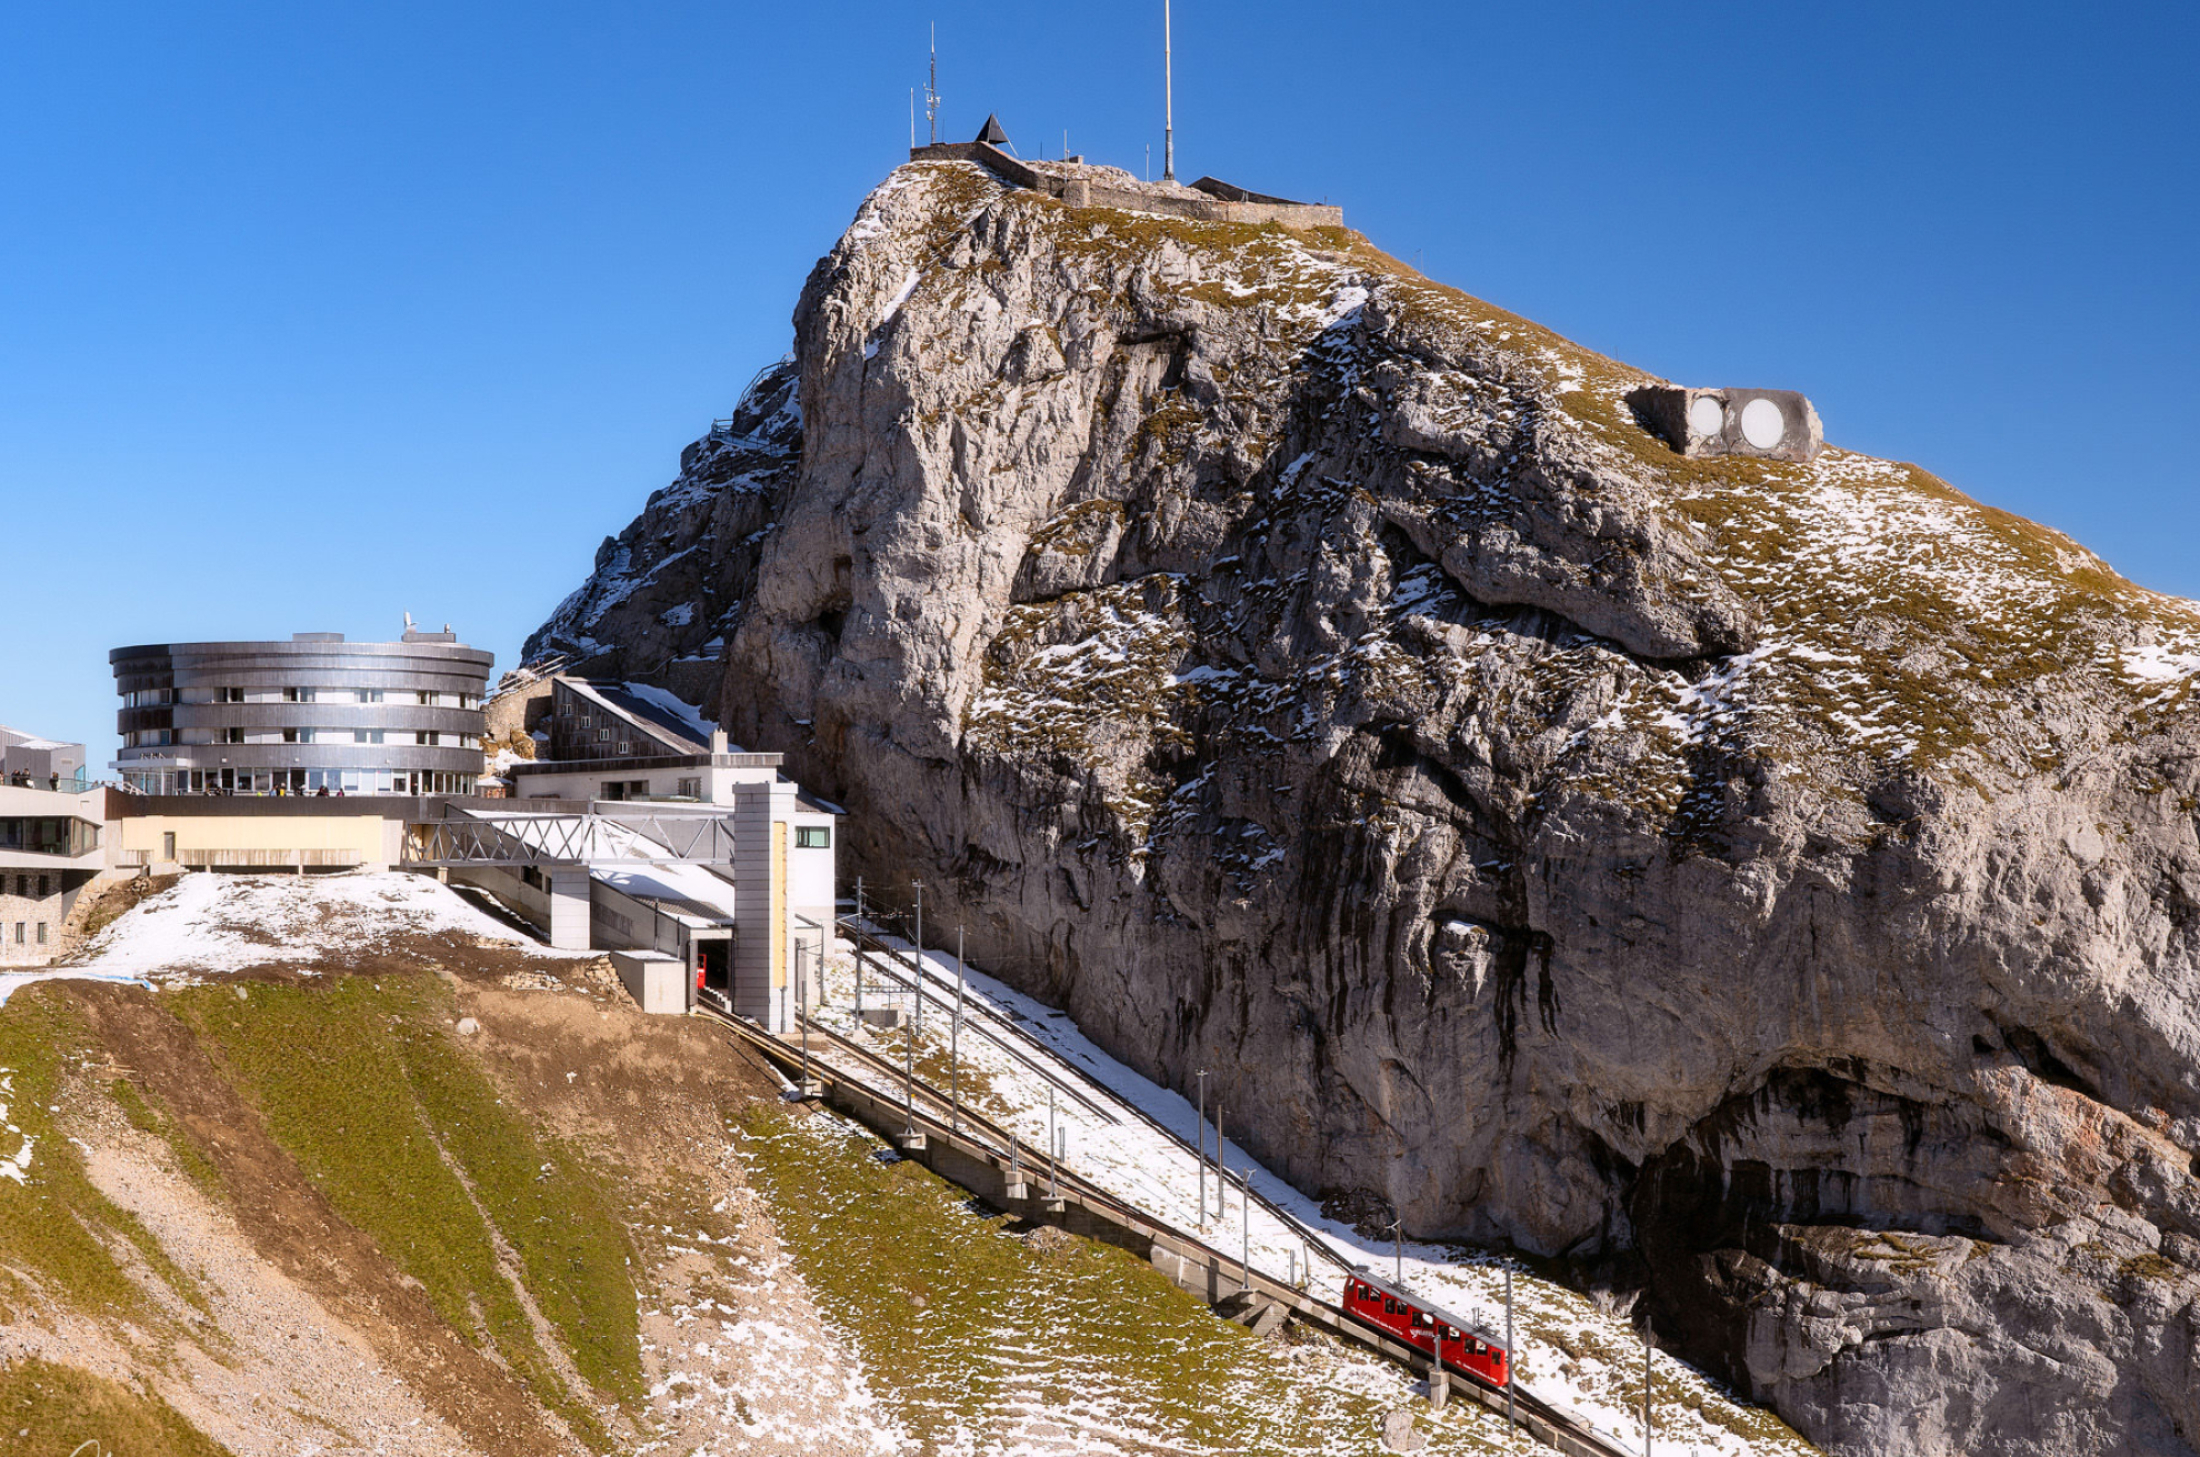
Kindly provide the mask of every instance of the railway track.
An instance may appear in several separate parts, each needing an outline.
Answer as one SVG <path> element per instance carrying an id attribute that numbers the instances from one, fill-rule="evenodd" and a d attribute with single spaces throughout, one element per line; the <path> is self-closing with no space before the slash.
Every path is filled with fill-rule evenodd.
<path id="1" fill-rule="evenodd" d="M 877 973 L 952 1016 L 954 1001 L 922 970 L 922 958 L 890 942 L 872 926 L 843 917 L 837 928 L 853 937 L 859 954 L 870 951 L 886 959 L 887 964 L 868 963 Z M 1033 1074 L 1050 1083 L 1095 1116 L 1114 1126 L 1121 1122 L 1112 1112 L 1085 1097 L 1082 1092 L 1057 1078 L 1014 1043 L 981 1026 L 974 1026 L 966 1015 L 965 1024 Z M 989 1012 L 995 1021 L 1009 1026 L 1013 1037 L 1023 1041 L 1026 1034 L 1014 1029 L 1011 1020 Z M 895 968 L 906 960 L 909 975 Z"/>
<path id="2" fill-rule="evenodd" d="M 1058 1167 L 1050 1155 L 1023 1165 L 1033 1182 L 1044 1172 L 1053 1190 L 1129 1230 L 1151 1230 L 1184 1249 L 1197 1252 L 1217 1269 L 1238 1268 L 1243 1289 L 1283 1304 L 1294 1315 L 1371 1349 L 1415 1371 L 1425 1371 L 1427 1357 L 1352 1320 L 1341 1308 L 1259 1272 L 1193 1234 L 1180 1231 L 1068 1169 Z M 915 1131 L 968 1140 L 1000 1158 L 1011 1159 L 1022 1146 L 1013 1133 L 991 1119 L 953 1101 L 939 1089 L 836 1031 L 811 1025 L 809 1035 L 877 1080 L 862 1090 L 883 1107 L 903 1106 Z M 1505 1391 L 1468 1372 L 1453 1371 L 1480 1404 L 1508 1418 L 1539 1441 L 1573 1457 L 1639 1457 L 1634 1453 L 1545 1401 L 1516 1380 L 1510 1384 L 1511 1413 Z M 722 1026 L 761 1053 L 773 1066 L 792 1071 L 802 1064 L 801 1048 L 755 1025 L 700 1006 L 694 1012 Z M 1262 1206 L 1308 1238 L 1309 1248 L 1320 1247 L 1318 1238 L 1301 1223 L 1256 1194 Z M 849 1081 L 845 1068 L 813 1058 L 812 1067 Z M 1153 1124 L 1182 1146 L 1185 1142 L 1161 1124 Z M 1322 1247 L 1330 1258 L 1344 1264 L 1335 1251 Z"/>
<path id="3" fill-rule="evenodd" d="M 1166 1138 L 1181 1151 L 1196 1159 L 1205 1159 L 1204 1151 L 1145 1109 L 1109 1088 L 1096 1076 L 1057 1053 L 1061 1067 L 1080 1082 L 1112 1100 L 1139 1123 Z M 1327 1238 L 1272 1200 L 1253 1189 L 1251 1200 L 1272 1218 L 1299 1237 L 1311 1255 L 1317 1252 L 1343 1274 L 1350 1274 L 1353 1264 L 1328 1244 Z M 1088 1108 L 1093 1106 L 1076 1087 L 1012 1047 L 1009 1052 L 1036 1075 Z M 989 1005 L 985 1000 L 965 998 L 965 1005 L 1004 1026 L 1018 1039 L 1029 1039 L 1013 1018 Z M 844 918 L 841 929 L 874 942 L 882 942 L 876 931 Z M 949 1005 L 927 974 L 925 995 L 937 1005 Z M 887 973 L 907 989 L 909 982 L 897 973 Z M 1005 1046 L 1000 1037 L 984 1033 L 996 1046 Z M 1097 1109 L 1113 1124 L 1121 1121 Z M 898 955 L 898 948 L 884 947 L 885 952 Z"/>

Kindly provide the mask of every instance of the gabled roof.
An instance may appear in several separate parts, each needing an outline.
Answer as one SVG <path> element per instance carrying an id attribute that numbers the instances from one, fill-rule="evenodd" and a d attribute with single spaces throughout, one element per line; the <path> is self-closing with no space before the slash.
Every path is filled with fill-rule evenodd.
<path id="1" fill-rule="evenodd" d="M 710 754 L 710 732 L 698 717 L 678 711 L 688 706 L 647 685 L 632 685 L 615 681 L 591 680 L 562 675 L 557 680 L 584 698 L 622 718 L 675 754 Z"/>

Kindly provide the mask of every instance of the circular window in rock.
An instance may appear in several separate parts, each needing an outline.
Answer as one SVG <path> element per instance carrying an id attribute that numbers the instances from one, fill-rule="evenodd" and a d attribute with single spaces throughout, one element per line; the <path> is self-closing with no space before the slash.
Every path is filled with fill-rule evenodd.
<path id="1" fill-rule="evenodd" d="M 1724 408 L 1718 400 L 1708 396 L 1700 396 L 1691 402 L 1688 412 L 1688 422 L 1691 433 L 1699 437 L 1714 437 L 1721 433 L 1725 420 Z"/>
<path id="2" fill-rule="evenodd" d="M 1779 445 L 1786 434 L 1786 421 L 1780 407 L 1769 399 L 1759 398 L 1750 402 L 1742 411 L 1741 424 L 1744 437 L 1752 447 L 1762 450 L 1769 450 Z"/>

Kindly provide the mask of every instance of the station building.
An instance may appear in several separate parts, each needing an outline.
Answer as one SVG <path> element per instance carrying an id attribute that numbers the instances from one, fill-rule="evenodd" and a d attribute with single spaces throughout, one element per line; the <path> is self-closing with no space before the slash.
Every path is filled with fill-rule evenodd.
<path id="1" fill-rule="evenodd" d="M 30 783 L 0 781 L 0 966 L 42 964 L 58 952 L 63 925 L 82 890 L 107 869 L 107 790 L 64 778 L 60 790 L 50 787 L 59 770 L 51 769 Z"/>
<path id="2" fill-rule="evenodd" d="M 728 873 L 693 864 L 638 865 L 600 859 L 589 870 L 590 945 L 656 952 L 673 958 L 693 980 L 691 997 L 784 1030 L 797 989 L 813 999 L 836 910 L 838 806 L 814 796 L 783 775 L 781 754 L 739 752 L 691 707 L 656 686 L 555 675 L 550 682 L 544 757 L 507 766 L 510 811 L 523 814 L 538 806 L 584 803 L 633 823 L 678 823 L 674 817 L 698 813 L 723 815 L 735 850 Z M 504 898 L 538 901 L 530 918 L 547 917 L 551 882 L 490 872 L 465 876 Z"/>

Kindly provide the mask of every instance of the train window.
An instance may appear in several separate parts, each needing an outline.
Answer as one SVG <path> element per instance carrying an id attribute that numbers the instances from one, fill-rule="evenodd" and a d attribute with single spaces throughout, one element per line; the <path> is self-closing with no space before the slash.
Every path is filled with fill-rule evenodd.
<path id="1" fill-rule="evenodd" d="M 1384 1299 L 1384 1309 L 1386 1314 L 1394 1314 L 1398 1313 L 1397 1303 L 1394 1298 L 1386 1296 Z"/>

